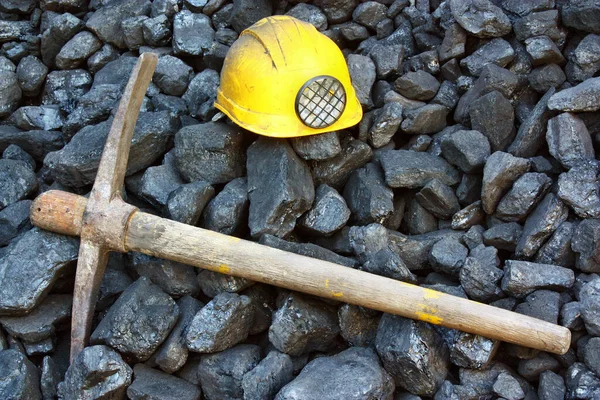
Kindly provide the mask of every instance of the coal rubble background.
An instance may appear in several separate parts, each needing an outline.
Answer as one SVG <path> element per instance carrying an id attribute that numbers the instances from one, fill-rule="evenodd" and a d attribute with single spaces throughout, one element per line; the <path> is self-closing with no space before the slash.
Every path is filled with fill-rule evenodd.
<path id="1" fill-rule="evenodd" d="M 600 203 L 596 154 L 600 138 L 600 5 L 597 0 L 317 0 L 311 1 L 221 0 L 0 0 L 0 399 L 119 399 L 414 399 L 600 399 Z M 125 186 L 126 200 L 143 210 L 186 223 L 508 309 L 570 328 L 573 346 L 564 356 L 553 355 L 339 302 L 328 301 L 140 254 L 112 255 L 101 286 L 90 346 L 68 366 L 69 326 L 78 240 L 33 228 L 27 216 L 33 197 L 54 188 L 84 195 L 90 190 L 118 101 L 139 53 L 156 52 L 160 57 L 135 130 Z M 365 118 L 349 130 L 290 140 L 262 138 L 223 120 L 211 123 L 220 70 L 227 51 L 242 30 L 265 16 L 287 14 L 311 23 L 343 49 Z"/>

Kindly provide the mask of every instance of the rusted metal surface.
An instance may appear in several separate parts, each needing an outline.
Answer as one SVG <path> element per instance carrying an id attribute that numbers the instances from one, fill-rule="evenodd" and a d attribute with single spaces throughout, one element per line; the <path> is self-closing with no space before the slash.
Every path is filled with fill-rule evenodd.
<path id="1" fill-rule="evenodd" d="M 121 100 L 105 145 L 93 187 L 83 215 L 81 231 L 81 240 L 74 293 L 72 318 L 70 358 L 72 362 L 78 353 L 83 350 L 88 340 L 96 301 L 110 250 L 125 252 L 125 234 L 128 221 L 137 208 L 122 201 L 122 191 L 132 138 L 141 105 L 157 64 L 157 55 L 150 53 L 145 53 L 140 56 L 127 85 Z"/>

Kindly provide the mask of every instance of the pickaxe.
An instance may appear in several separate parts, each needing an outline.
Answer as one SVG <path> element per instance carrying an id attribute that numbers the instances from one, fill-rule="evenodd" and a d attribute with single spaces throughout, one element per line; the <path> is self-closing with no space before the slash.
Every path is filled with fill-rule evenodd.
<path id="1" fill-rule="evenodd" d="M 487 337 L 563 355 L 570 347 L 570 331 L 563 327 L 524 315 L 324 261 L 279 250 L 252 242 L 169 220 L 145 213 L 122 201 L 122 191 L 132 137 L 141 104 L 157 63 L 156 54 L 144 53 L 139 58 L 122 98 L 108 137 L 89 199 L 64 191 L 48 191 L 36 198 L 32 205 L 31 220 L 38 227 L 59 233 L 81 237 L 73 301 L 70 356 L 72 361 L 87 343 L 100 284 L 106 266 L 109 251 L 127 252 L 134 251 L 268 284 L 444 326 Z"/>

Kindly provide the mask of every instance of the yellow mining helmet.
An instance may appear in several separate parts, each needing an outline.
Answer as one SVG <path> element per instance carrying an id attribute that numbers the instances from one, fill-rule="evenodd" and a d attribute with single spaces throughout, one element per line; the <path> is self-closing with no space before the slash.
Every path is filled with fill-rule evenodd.
<path id="1" fill-rule="evenodd" d="M 351 82 L 346 62 L 342 53 L 334 42 L 316 30 L 312 25 L 289 16 L 273 16 L 262 19 L 242 32 L 227 54 L 223 66 L 215 106 L 241 127 L 261 135 L 284 138 L 310 135 L 343 129 L 357 124 L 362 117 L 362 109 Z"/>

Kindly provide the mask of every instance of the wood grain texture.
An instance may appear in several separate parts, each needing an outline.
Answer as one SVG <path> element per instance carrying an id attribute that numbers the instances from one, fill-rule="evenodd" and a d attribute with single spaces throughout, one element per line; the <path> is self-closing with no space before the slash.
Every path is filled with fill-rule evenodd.
<path id="1" fill-rule="evenodd" d="M 255 243 L 154 216 L 141 212 L 136 212 L 131 219 L 126 236 L 126 245 L 128 249 L 218 272 L 236 276 L 313 295 L 341 301 L 436 324 L 483 336 L 563 355 L 570 346 L 570 331 L 564 327 L 502 309 L 361 271 L 331 263 L 275 249 Z"/>
<path id="2" fill-rule="evenodd" d="M 34 200 L 30 209 L 30 219 L 33 225 L 46 230 L 61 234 L 72 236 L 79 236 L 81 231 L 83 216 L 87 203 L 87 198 L 78 195 L 62 191 L 54 190 L 50 190 L 40 195 Z"/>

